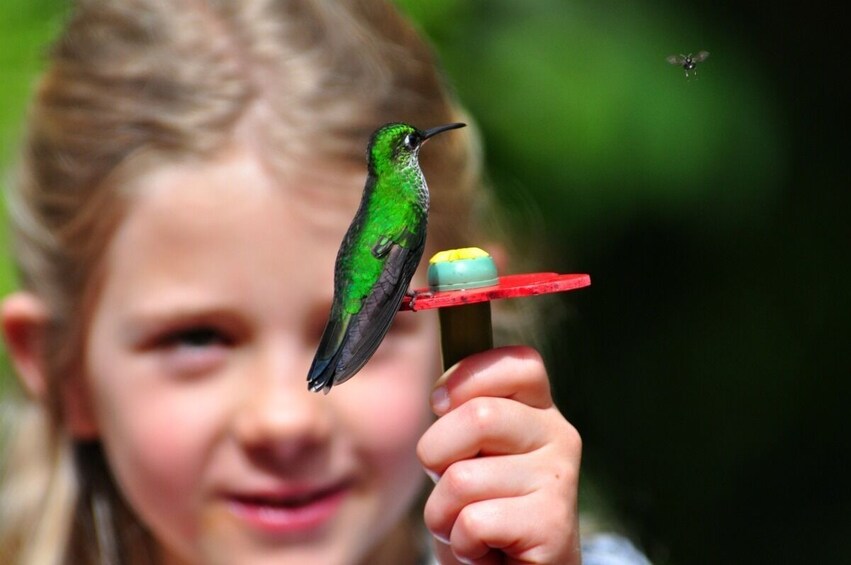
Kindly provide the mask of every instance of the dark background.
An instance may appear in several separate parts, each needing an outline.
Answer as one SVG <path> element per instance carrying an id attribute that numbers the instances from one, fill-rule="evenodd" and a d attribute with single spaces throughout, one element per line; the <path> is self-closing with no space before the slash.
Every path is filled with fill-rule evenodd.
<path id="1" fill-rule="evenodd" d="M 561 406 L 584 436 L 584 475 L 657 564 L 851 563 L 851 490 L 848 486 L 849 441 L 844 435 L 851 367 L 848 350 L 849 304 L 849 187 L 847 131 L 838 124 L 848 106 L 847 73 L 836 64 L 846 50 L 842 20 L 818 4 L 781 5 L 762 2 L 444 2 L 440 17 L 411 1 L 405 3 L 431 33 L 461 96 L 482 125 L 493 182 L 506 206 L 527 210 L 530 199 L 547 229 L 549 262 L 541 268 L 592 273 L 592 288 L 563 298 L 572 310 L 547 348 Z M 705 50 L 712 54 L 691 79 L 664 61 L 668 54 Z"/>
<path id="2" fill-rule="evenodd" d="M 545 0 L 399 0 L 434 43 L 453 85 L 482 130 L 491 182 L 515 229 L 546 238 L 539 249 L 539 270 L 591 273 L 592 288 L 558 298 L 567 312 L 549 332 L 545 349 L 561 407 L 584 436 L 583 505 L 598 515 L 611 516 L 658 564 L 851 563 L 851 492 L 847 480 L 850 446 L 844 434 L 851 369 L 847 340 L 849 321 L 849 185 L 847 132 L 839 123 L 848 110 L 846 21 L 819 4 L 778 5 L 750 0 L 693 4 L 653 0 L 617 2 Z M 0 161 L 7 164 L 43 46 L 61 23 L 64 3 L 54 0 L 5 0 L 0 10 L 0 150 Z M 664 61 L 668 55 L 705 49 L 712 54 L 691 79 Z M 13 287 L 7 259 L 0 258 L 2 292 Z"/>

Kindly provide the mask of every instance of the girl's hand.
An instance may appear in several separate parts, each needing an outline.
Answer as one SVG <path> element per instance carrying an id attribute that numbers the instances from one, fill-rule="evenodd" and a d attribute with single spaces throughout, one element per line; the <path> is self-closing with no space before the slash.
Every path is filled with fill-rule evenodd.
<path id="1" fill-rule="evenodd" d="M 433 411 L 440 417 L 424 434 L 418 445 L 418 456 L 429 474 L 440 477 L 425 506 L 425 523 L 436 539 L 438 557 L 441 563 L 580 565 L 581 560 L 576 506 L 581 449 L 581 438 L 553 404 L 545 366 L 537 352 L 529 347 L 506 347 L 471 356 L 461 361 L 439 379 L 431 398 Z"/>

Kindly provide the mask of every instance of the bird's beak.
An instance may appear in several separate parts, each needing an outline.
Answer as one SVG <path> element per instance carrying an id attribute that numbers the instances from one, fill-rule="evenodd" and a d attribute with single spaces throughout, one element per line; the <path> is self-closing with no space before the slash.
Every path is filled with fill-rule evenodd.
<path id="1" fill-rule="evenodd" d="M 452 123 L 431 128 L 422 132 L 422 141 L 424 141 L 435 135 L 449 130 L 461 128 L 467 125 L 463 123 Z"/>

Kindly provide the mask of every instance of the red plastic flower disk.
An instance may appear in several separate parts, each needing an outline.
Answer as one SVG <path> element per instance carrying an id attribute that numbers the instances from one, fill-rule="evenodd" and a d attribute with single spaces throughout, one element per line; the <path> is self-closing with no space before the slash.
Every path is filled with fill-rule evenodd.
<path id="1" fill-rule="evenodd" d="M 432 291 L 428 288 L 416 289 L 414 297 L 406 296 L 401 304 L 400 311 L 417 311 L 435 308 L 441 308 L 489 301 L 563 292 L 586 287 L 591 284 L 590 274 L 560 274 L 551 272 L 510 275 L 499 277 L 497 284 L 479 288 L 437 291 Z"/>

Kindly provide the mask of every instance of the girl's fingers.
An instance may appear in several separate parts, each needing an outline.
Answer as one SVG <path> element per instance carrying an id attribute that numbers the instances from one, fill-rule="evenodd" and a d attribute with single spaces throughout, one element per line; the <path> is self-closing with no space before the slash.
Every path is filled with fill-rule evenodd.
<path id="1" fill-rule="evenodd" d="M 448 540 L 456 519 L 463 508 L 472 503 L 494 498 L 508 498 L 526 495 L 546 485 L 540 484 L 544 475 L 540 462 L 535 458 L 520 456 L 499 456 L 459 461 L 448 467 L 435 486 L 426 503 L 424 511 L 425 524 L 435 537 L 444 540 Z"/>
<path id="2" fill-rule="evenodd" d="M 418 456 L 425 468 L 440 476 L 452 462 L 484 455 L 494 455 L 528 453 L 547 443 L 553 432 L 549 411 L 535 409 L 509 399 L 480 397 L 470 400 L 434 422 L 421 438 L 417 447 Z"/>
<path id="3" fill-rule="evenodd" d="M 579 542 L 577 532 L 578 528 L 568 526 L 572 521 L 575 527 L 575 512 L 566 511 L 570 505 L 544 499 L 544 493 L 539 492 L 529 496 L 485 500 L 468 505 L 461 511 L 450 533 L 449 542 L 452 552 L 460 561 L 478 563 L 480 559 L 487 563 L 498 549 L 508 558 L 502 563 L 547 564 L 570 564 L 579 562 Z M 552 509 L 563 508 L 559 512 Z"/>
<path id="4" fill-rule="evenodd" d="M 536 408 L 548 408 L 553 405 L 547 373 L 541 357 L 533 348 L 521 346 L 513 346 L 489 350 L 466 358 L 451 368 L 437 381 L 432 397 L 432 408 L 439 417 L 473 398 L 484 396 L 508 398 Z"/>

